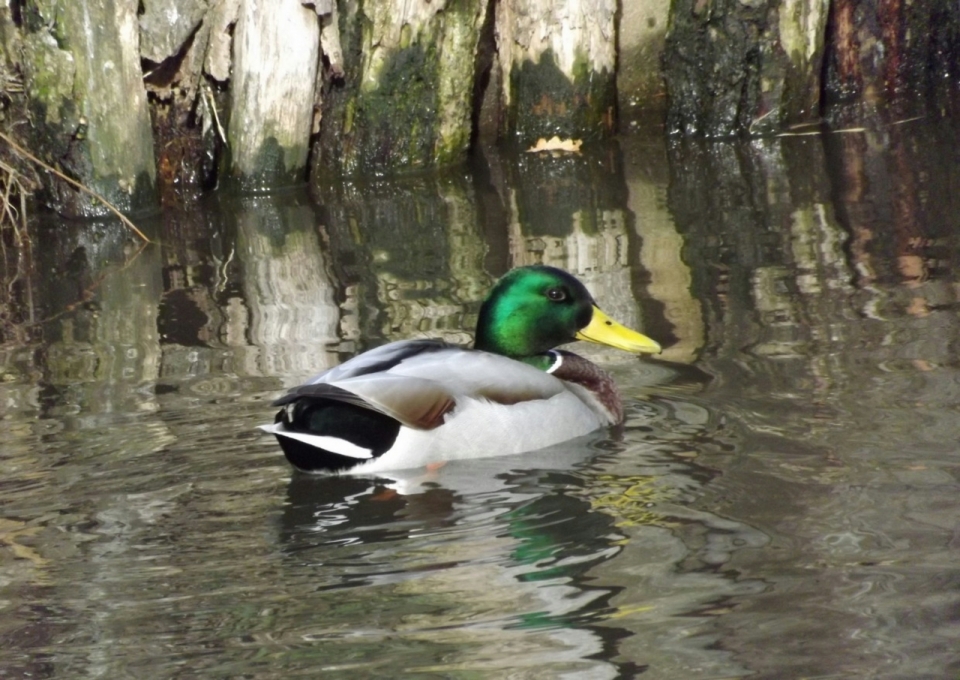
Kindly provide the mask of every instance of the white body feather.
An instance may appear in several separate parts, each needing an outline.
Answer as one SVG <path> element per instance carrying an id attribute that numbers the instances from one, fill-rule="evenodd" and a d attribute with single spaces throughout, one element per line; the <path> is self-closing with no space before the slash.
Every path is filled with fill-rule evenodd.
<path id="1" fill-rule="evenodd" d="M 367 473 L 423 466 L 427 463 L 515 454 L 541 449 L 586 434 L 606 424 L 571 392 L 565 391 L 545 400 L 538 400 L 509 405 L 465 398 L 448 416 L 444 424 L 434 430 L 417 430 L 403 426 L 393 447 L 378 458 L 369 460 L 350 470 L 351 473 Z M 547 427 L 531 427 L 531 422 L 547 422 Z"/>

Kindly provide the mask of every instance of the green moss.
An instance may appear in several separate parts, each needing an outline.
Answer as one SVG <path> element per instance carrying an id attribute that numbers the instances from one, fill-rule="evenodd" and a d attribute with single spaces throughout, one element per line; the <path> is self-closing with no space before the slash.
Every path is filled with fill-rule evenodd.
<path id="1" fill-rule="evenodd" d="M 95 191 L 122 211 L 129 212 L 156 206 L 154 183 L 155 169 L 150 125 L 145 107 L 132 107 L 129 87 L 140 84 L 138 69 L 122 62 L 123 54 L 113 4 L 84 4 L 66 0 L 31 0 L 24 7 L 23 67 L 28 98 L 34 122 L 29 142 L 38 155 Z M 93 217 L 109 214 L 104 205 L 56 180 L 51 180 L 42 197 L 49 206 L 62 214 L 80 217 Z M 113 63 L 114 69 L 105 68 L 104 63 Z"/>
<path id="2" fill-rule="evenodd" d="M 444 165 L 454 163 L 463 160 L 465 150 L 469 148 L 471 133 L 470 125 L 465 125 L 445 136 L 438 137 L 434 146 L 434 160 L 437 165 Z"/>
<path id="3" fill-rule="evenodd" d="M 344 86 L 331 91 L 324 104 L 324 121 L 314 173 L 318 178 L 336 174 L 358 175 L 413 170 L 461 161 L 465 158 L 470 139 L 469 103 L 473 88 L 474 50 L 479 32 L 480 0 L 454 0 L 425 24 L 415 28 L 410 25 L 402 26 L 398 46 L 387 53 L 379 52 L 374 66 L 369 58 L 371 46 L 377 38 L 374 34 L 375 23 L 365 16 L 362 9 L 355 15 L 341 14 L 341 35 L 345 53 L 358 56 L 347 60 Z M 332 121 L 340 121 L 340 129 L 336 128 Z"/>
<path id="4" fill-rule="evenodd" d="M 353 123 L 355 112 L 355 102 L 351 101 L 346 104 L 343 127 L 343 134 L 349 134 L 353 129 Z"/>
<path id="5" fill-rule="evenodd" d="M 58 124 L 63 120 L 66 108 L 70 107 L 75 78 L 76 66 L 70 54 L 59 49 L 53 39 L 46 33 L 29 34 L 24 41 L 23 65 L 28 75 L 27 81 L 28 95 L 37 112 L 41 114 L 40 118 L 48 123 Z"/>
<path id="6" fill-rule="evenodd" d="M 421 167 L 429 164 L 437 123 L 437 86 L 438 68 L 435 51 L 415 43 L 411 47 L 397 50 L 385 60 L 377 81 L 377 87 L 357 92 L 355 97 L 345 107 L 343 134 L 351 143 L 353 154 L 342 159 L 348 174 L 366 171 L 376 171 L 389 167 Z"/>

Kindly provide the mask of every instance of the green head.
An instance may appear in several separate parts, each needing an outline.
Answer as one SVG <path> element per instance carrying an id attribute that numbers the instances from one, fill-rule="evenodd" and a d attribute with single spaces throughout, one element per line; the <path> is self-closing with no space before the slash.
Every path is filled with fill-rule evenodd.
<path id="1" fill-rule="evenodd" d="M 656 342 L 609 319 L 598 309 L 591 295 L 580 281 L 560 269 L 543 265 L 517 268 L 509 272 L 496 283 L 481 308 L 476 333 L 475 348 L 519 359 L 542 354 L 555 347 L 579 339 L 606 344 L 633 352 L 657 353 L 661 349 Z"/>

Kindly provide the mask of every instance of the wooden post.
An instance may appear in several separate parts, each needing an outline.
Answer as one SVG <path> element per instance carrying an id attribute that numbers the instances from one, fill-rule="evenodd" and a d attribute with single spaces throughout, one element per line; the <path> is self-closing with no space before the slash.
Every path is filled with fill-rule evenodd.
<path id="1" fill-rule="evenodd" d="M 23 65 L 27 92 L 35 127 L 29 146 L 45 159 L 126 212 L 156 206 L 155 171 L 152 138 L 142 71 L 140 66 L 137 0 L 29 0 L 24 10 Z M 103 205 L 62 182 L 51 180 L 47 202 L 63 215 L 79 217 L 103 216 L 109 212 Z"/>
<path id="2" fill-rule="evenodd" d="M 613 131 L 616 120 L 616 1 L 612 0 L 505 0 L 497 5 L 496 30 L 501 76 L 501 134 L 525 146 L 531 146 L 539 137 L 596 138 Z"/>
<path id="3" fill-rule="evenodd" d="M 302 181 L 305 173 L 313 115 L 314 91 L 319 58 L 320 28 L 316 12 L 303 6 L 300 0 L 274 0 L 269 8 L 256 0 L 243 0 L 234 33 L 232 77 L 230 85 L 230 116 L 227 132 L 229 151 L 225 178 L 239 183 L 242 188 L 250 190 Z"/>

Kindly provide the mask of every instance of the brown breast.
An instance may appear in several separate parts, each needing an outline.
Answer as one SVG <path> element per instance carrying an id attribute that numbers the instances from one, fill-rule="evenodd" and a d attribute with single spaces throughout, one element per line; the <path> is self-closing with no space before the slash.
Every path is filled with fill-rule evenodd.
<path id="1" fill-rule="evenodd" d="M 599 402 L 609 413 L 615 424 L 623 421 L 624 415 L 623 405 L 619 391 L 612 377 L 600 367 L 588 360 L 571 352 L 560 350 L 553 350 L 562 356 L 562 363 L 556 370 L 552 371 L 552 375 L 563 380 L 580 385 L 593 393 Z"/>

